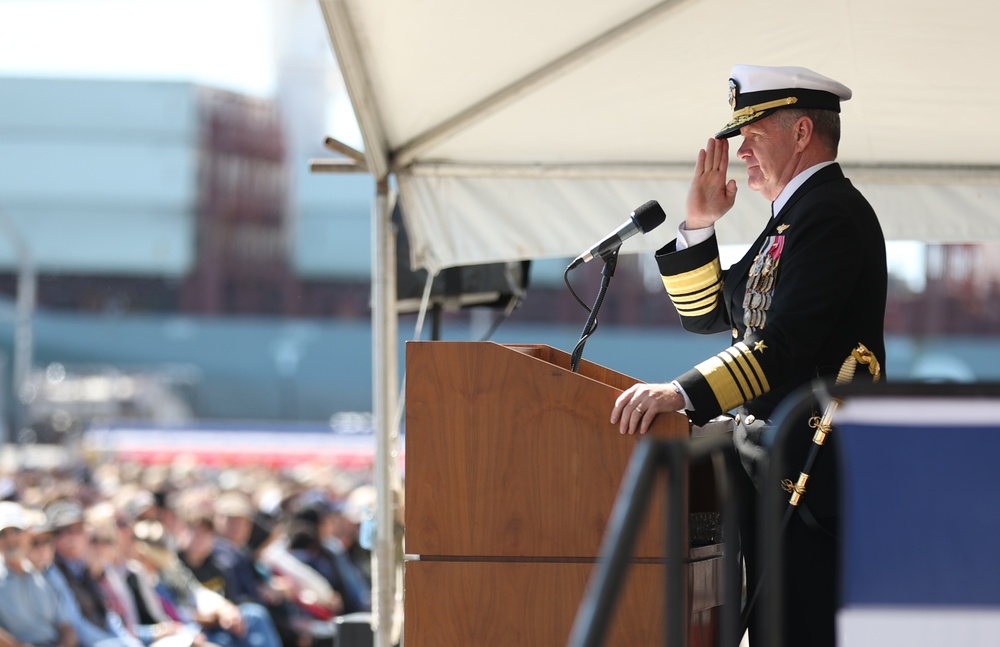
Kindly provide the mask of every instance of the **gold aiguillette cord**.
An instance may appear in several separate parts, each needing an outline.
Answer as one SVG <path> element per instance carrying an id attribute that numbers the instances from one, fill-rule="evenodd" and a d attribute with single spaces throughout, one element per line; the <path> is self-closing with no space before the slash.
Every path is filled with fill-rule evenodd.
<path id="1" fill-rule="evenodd" d="M 822 416 L 813 416 L 809 421 L 809 426 L 816 430 L 813 437 L 813 443 L 804 468 L 795 484 L 789 479 L 781 480 L 781 488 L 791 494 L 789 501 L 790 507 L 796 507 L 805 493 L 808 479 L 817 455 L 832 427 L 832 417 L 843 400 L 833 398 L 826 408 Z M 847 383 L 853 380 L 858 364 L 863 364 L 867 365 L 874 382 L 878 382 L 880 378 L 880 366 L 878 360 L 864 345 L 860 343 L 845 360 L 838 373 L 835 384 L 839 385 Z"/>

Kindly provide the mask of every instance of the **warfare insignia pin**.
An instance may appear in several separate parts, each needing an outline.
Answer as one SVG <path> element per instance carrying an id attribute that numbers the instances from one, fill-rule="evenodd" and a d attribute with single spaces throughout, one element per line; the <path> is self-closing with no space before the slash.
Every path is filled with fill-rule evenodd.
<path id="1" fill-rule="evenodd" d="M 776 227 L 778 234 L 783 234 L 790 226 L 791 225 L 785 224 L 781 224 Z"/>

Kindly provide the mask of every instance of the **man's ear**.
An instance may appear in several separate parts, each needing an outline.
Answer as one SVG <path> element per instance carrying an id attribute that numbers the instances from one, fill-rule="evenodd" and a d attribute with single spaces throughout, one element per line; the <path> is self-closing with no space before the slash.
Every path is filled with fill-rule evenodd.
<path id="1" fill-rule="evenodd" d="M 793 127 L 793 132 L 795 137 L 796 147 L 799 152 L 805 149 L 811 141 L 813 134 L 813 122 L 811 118 L 807 116 L 801 116 L 795 123 Z"/>

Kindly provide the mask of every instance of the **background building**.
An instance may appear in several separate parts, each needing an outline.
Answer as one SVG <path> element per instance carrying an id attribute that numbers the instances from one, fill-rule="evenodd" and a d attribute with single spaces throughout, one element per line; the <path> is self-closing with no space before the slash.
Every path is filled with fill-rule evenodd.
<path id="1" fill-rule="evenodd" d="M 37 308 L 33 320 L 33 366 L 25 440 L 80 431 L 92 418 L 326 420 L 339 413 L 371 408 L 370 219 L 373 181 L 365 175 L 311 175 L 309 158 L 332 156 L 321 144 L 329 132 L 357 146 L 345 95 L 315 1 L 262 2 L 273 38 L 262 46 L 273 61 L 273 91 L 255 94 L 193 81 L 48 75 L 0 76 L 0 235 L 0 293 L 10 300 L 0 307 L 0 393 L 8 393 L 0 420 L 13 418 L 11 385 L 16 315 L 13 306 L 19 272 L 27 261 L 14 241 L 22 240 L 37 281 Z M 922 260 L 929 270 L 893 278 L 888 315 L 890 378 L 998 379 L 1000 313 L 994 305 L 1000 275 L 988 246 L 928 247 Z M 665 379 L 717 350 L 726 340 L 681 332 L 650 257 L 623 256 L 602 310 L 598 333 L 588 342 L 584 356 L 645 380 Z M 571 351 L 587 317 L 562 280 L 567 258 L 532 261 L 523 299 L 491 336 L 499 342 L 544 343 Z M 497 308 L 460 309 L 453 291 L 419 336 L 476 340 L 494 329 L 503 312 Z M 590 263 L 569 277 L 582 302 L 592 303 L 600 283 L 599 263 Z M 414 338 L 415 315 L 405 314 L 399 325 L 401 339 Z M 465 289 L 456 274 L 438 277 L 446 290 Z M 609 228 L 624 214 L 609 214 Z"/>

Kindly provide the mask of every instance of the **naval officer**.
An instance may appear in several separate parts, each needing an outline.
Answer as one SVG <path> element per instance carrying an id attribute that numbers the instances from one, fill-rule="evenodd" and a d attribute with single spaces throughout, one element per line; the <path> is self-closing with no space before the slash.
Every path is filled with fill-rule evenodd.
<path id="1" fill-rule="evenodd" d="M 729 76 L 731 119 L 699 153 L 688 197 L 686 215 L 675 240 L 655 253 L 664 285 L 685 329 L 698 333 L 731 332 L 731 346 L 667 383 L 634 385 L 619 396 L 610 417 L 622 433 L 644 433 L 658 412 L 685 411 L 695 424 L 703 424 L 726 411 L 735 414 L 734 440 L 745 470 L 747 499 L 741 502 L 741 538 L 750 587 L 761 577 L 756 551 L 756 495 L 781 485 L 765 481 L 768 450 L 763 439 L 773 410 L 788 394 L 818 378 L 832 379 L 859 343 L 868 349 L 872 366 L 885 366 L 883 325 L 887 286 L 885 242 L 876 214 L 836 161 L 840 136 L 840 104 L 851 98 L 851 90 L 843 84 L 805 68 L 736 65 Z M 785 530 L 784 598 L 781 602 L 785 645 L 835 646 L 834 616 L 837 599 L 837 520 L 834 451 L 823 448 L 801 507 Z M 737 184 L 727 178 L 730 137 L 743 138 L 735 156 L 746 165 L 748 185 L 771 203 L 761 231 L 744 257 L 725 271 L 721 266 L 715 227 L 736 201 Z M 803 424 L 802 433 L 793 436 L 787 475 L 794 483 L 814 431 Z M 759 646 L 760 623 L 751 618 L 750 642 Z"/>

